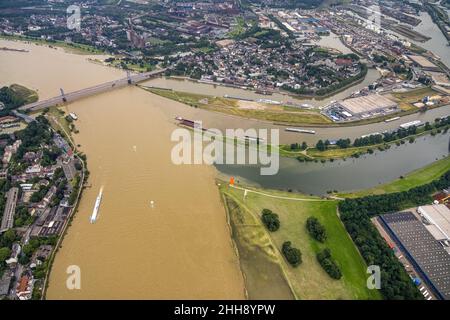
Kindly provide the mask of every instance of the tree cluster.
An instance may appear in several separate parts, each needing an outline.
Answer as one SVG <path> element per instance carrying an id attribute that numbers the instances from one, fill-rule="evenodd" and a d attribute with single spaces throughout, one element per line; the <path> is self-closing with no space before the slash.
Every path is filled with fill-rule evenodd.
<path id="1" fill-rule="evenodd" d="M 374 134 L 359 138 L 356 138 L 353 143 L 347 138 L 342 138 L 336 141 L 336 146 L 343 149 L 350 147 L 358 147 L 376 145 L 384 143 L 388 143 L 397 140 L 403 139 L 417 134 L 419 128 L 416 126 L 411 126 L 408 128 L 400 128 L 391 132 L 385 132 L 381 134 Z M 450 116 L 436 119 L 434 123 L 426 122 L 424 126 L 424 131 L 438 130 L 447 130 L 450 125 Z M 320 151 L 325 151 L 329 148 L 331 144 L 329 140 L 319 140 L 316 144 L 316 149 Z M 296 144 L 291 144 L 291 150 L 294 145 Z"/>
<path id="2" fill-rule="evenodd" d="M 316 257 L 319 263 L 331 278 L 339 280 L 342 276 L 340 269 L 334 260 L 332 259 L 330 250 L 327 248 L 317 253 Z"/>
<path id="3" fill-rule="evenodd" d="M 299 266 L 302 262 L 302 256 L 301 252 L 298 248 L 292 247 L 291 241 L 287 241 L 283 243 L 282 248 L 282 252 L 289 264 L 290 264 L 294 267 L 295 267 Z"/>
<path id="4" fill-rule="evenodd" d="M 318 241 L 323 243 L 326 240 L 327 236 L 325 228 L 318 220 L 317 218 L 313 217 L 309 217 L 306 222 L 306 227 L 309 233 L 312 237 Z"/>
<path id="5" fill-rule="evenodd" d="M 272 212 L 272 211 L 268 209 L 264 209 L 263 208 L 261 217 L 262 221 L 269 231 L 274 232 L 278 230 L 280 226 L 280 223 L 278 215 Z"/>

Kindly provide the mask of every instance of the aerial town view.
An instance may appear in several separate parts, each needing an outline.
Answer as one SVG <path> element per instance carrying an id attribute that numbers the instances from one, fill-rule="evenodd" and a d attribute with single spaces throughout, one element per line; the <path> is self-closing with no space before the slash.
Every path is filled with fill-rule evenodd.
<path id="1" fill-rule="evenodd" d="M 169 309 L 170 315 L 210 317 L 220 314 L 272 316 L 281 308 L 274 300 L 425 300 L 450 300 L 450 0 L 1 0 L 0 13 L 0 300 L 155 300 L 192 301 Z M 230 301 L 267 301 L 258 305 L 226 305 Z M 198 301 L 225 301 L 214 308 L 194 304 Z"/>

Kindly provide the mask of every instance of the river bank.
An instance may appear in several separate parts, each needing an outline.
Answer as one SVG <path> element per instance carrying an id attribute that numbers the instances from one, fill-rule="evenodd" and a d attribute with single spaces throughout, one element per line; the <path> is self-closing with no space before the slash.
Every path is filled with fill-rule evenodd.
<path id="1" fill-rule="evenodd" d="M 438 179 L 450 169 L 450 156 L 430 165 L 415 171 L 399 179 L 373 189 L 362 190 L 348 194 L 335 194 L 326 199 L 285 192 L 250 187 L 244 184 L 231 185 L 221 182 L 220 189 L 224 197 L 230 218 L 234 221 L 236 231 L 233 235 L 237 243 L 246 244 L 238 247 L 244 256 L 240 257 L 243 264 L 259 256 L 259 266 L 269 263 L 275 263 L 279 268 L 272 271 L 275 276 L 268 279 L 255 277 L 265 272 L 254 268 L 248 268 L 243 270 L 246 280 L 250 295 L 257 293 L 256 281 L 263 282 L 273 280 L 271 284 L 275 290 L 282 288 L 287 284 L 297 298 L 304 299 L 381 299 L 380 293 L 375 290 L 365 290 L 365 271 L 366 265 L 352 241 L 346 244 L 349 236 L 338 218 L 336 202 L 344 198 L 356 198 L 374 194 L 378 195 L 406 191 L 429 183 Z M 331 280 L 320 268 L 313 256 L 324 247 L 328 247 L 343 274 L 340 280 Z M 327 233 L 327 239 L 322 245 L 309 238 L 306 229 L 298 226 L 305 223 L 306 217 L 316 217 L 324 227 Z M 300 248 L 303 262 L 296 268 L 289 266 L 278 251 L 282 242 L 287 240 L 291 241 L 295 247 Z M 281 228 L 275 232 L 269 232 L 262 223 L 260 213 L 264 209 L 269 209 L 279 217 Z M 286 281 L 276 281 L 277 276 L 281 269 Z M 331 236 L 336 247 L 332 247 L 329 241 Z M 339 220 L 337 224 L 333 225 L 333 219 Z M 333 234 L 328 233 L 331 228 Z M 345 258 L 341 257 L 345 251 Z M 348 272 L 351 265 L 352 271 Z"/>
<path id="2" fill-rule="evenodd" d="M 61 130 L 64 134 L 66 141 L 68 141 L 74 152 L 74 157 L 76 157 L 80 163 L 82 167 L 79 182 L 77 195 L 70 214 L 67 218 L 62 228 L 54 249 L 51 254 L 48 258 L 48 267 L 44 279 L 42 287 L 42 291 L 41 300 L 46 300 L 47 291 L 49 286 L 49 280 L 52 270 L 56 255 L 61 247 L 65 237 L 72 222 L 78 211 L 80 201 L 86 181 L 88 174 L 86 162 L 82 155 L 80 155 L 74 142 L 71 136 L 58 122 L 54 122 L 53 130 L 57 131 Z"/>
<path id="3" fill-rule="evenodd" d="M 184 78 L 166 77 L 156 78 L 141 84 L 164 89 L 170 89 L 177 91 L 188 92 L 194 94 L 205 94 L 205 92 L 213 92 L 212 96 L 222 96 L 226 94 L 237 97 L 252 99 L 267 99 L 279 101 L 284 103 L 288 102 L 309 104 L 312 106 L 318 107 L 326 105 L 335 100 L 339 100 L 349 96 L 354 92 L 363 89 L 377 80 L 382 76 L 379 71 L 375 69 L 368 69 L 367 74 L 363 81 L 332 96 L 323 99 L 291 97 L 291 96 L 281 93 L 276 92 L 269 96 L 250 90 L 222 85 L 202 82 L 196 82 L 188 80 Z"/>

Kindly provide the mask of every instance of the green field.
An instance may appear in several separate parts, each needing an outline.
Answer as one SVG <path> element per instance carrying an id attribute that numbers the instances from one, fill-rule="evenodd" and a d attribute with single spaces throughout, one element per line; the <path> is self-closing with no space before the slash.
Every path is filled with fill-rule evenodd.
<path id="1" fill-rule="evenodd" d="M 240 267 L 244 276 L 247 295 L 247 299 L 254 300 L 264 299 L 271 300 L 291 300 L 296 299 L 280 264 L 280 259 L 278 251 L 264 228 L 257 217 L 237 203 L 232 196 L 228 195 L 222 194 L 224 203 L 229 219 L 233 237 L 233 241 L 236 246 L 239 257 Z"/>
<path id="2" fill-rule="evenodd" d="M 405 191 L 417 186 L 429 183 L 432 181 L 437 179 L 450 169 L 450 155 L 445 158 L 437 161 L 425 167 L 412 172 L 404 177 L 382 185 L 369 189 L 353 192 L 354 193 L 337 194 L 337 196 L 347 198 L 356 198 L 365 196 Z"/>
<path id="3" fill-rule="evenodd" d="M 48 108 L 44 109 L 43 112 L 39 111 L 32 113 L 36 115 L 41 114 L 45 116 L 54 130 L 58 132 L 62 135 L 74 145 L 72 138 L 72 134 L 77 134 L 78 130 L 76 127 L 76 122 L 72 120 L 69 116 L 69 111 L 66 106 L 59 107 L 55 106 Z"/>
<path id="4" fill-rule="evenodd" d="M 135 63 L 121 59 L 117 58 L 114 59 L 114 60 L 108 63 L 108 65 L 109 65 L 116 68 L 125 68 L 129 70 L 131 70 L 135 72 L 147 72 L 152 70 L 153 66 L 149 63 Z"/>
<path id="5" fill-rule="evenodd" d="M 356 154 L 362 154 L 367 153 L 369 149 L 376 149 L 379 145 L 374 146 L 355 147 L 345 148 L 338 148 L 336 147 L 330 148 L 324 151 L 320 151 L 316 148 L 308 148 L 306 152 L 307 156 L 314 159 L 319 159 L 319 160 L 323 159 L 327 160 L 328 159 L 341 159 L 350 157 Z"/>
<path id="6" fill-rule="evenodd" d="M 349 236 L 346 232 L 337 214 L 337 201 L 327 200 L 313 197 L 296 195 L 289 193 L 274 191 L 257 191 L 265 194 L 249 192 L 244 200 L 244 191 L 223 185 L 220 190 L 225 196 L 230 198 L 239 205 L 241 211 L 253 216 L 253 225 L 259 228 L 259 233 L 252 233 L 246 237 L 251 239 L 260 238 L 268 238 L 262 242 L 269 251 L 266 259 L 279 264 L 297 298 L 302 299 L 377 299 L 381 297 L 378 292 L 366 289 L 366 266 Z M 334 258 L 340 266 L 343 276 L 340 280 L 333 280 L 321 267 L 316 259 L 316 252 L 326 247 L 330 248 Z M 291 241 L 293 245 L 301 250 L 304 262 L 297 268 L 292 268 L 281 255 L 279 250 L 284 241 Z M 310 216 L 316 216 L 327 230 L 328 238 L 323 244 L 312 239 L 305 228 L 306 219 Z M 264 208 L 268 208 L 279 215 L 281 223 L 280 230 L 270 234 L 260 222 L 260 213 Z M 305 200 L 292 200 L 292 198 Z M 286 197 L 280 199 L 275 197 Z M 274 253 L 272 247 L 276 248 Z"/>
<path id="7" fill-rule="evenodd" d="M 21 85 L 17 84 L 13 84 L 8 87 L 12 90 L 17 97 L 24 100 L 24 104 L 27 104 L 32 103 L 38 101 L 38 96 L 37 92 Z"/>

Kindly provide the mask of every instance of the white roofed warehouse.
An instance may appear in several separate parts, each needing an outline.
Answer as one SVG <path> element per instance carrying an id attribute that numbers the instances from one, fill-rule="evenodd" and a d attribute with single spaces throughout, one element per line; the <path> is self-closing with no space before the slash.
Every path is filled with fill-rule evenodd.
<path id="1" fill-rule="evenodd" d="M 385 115 L 398 111 L 399 107 L 397 103 L 382 95 L 376 94 L 370 94 L 370 95 L 355 97 L 336 102 L 331 105 L 325 110 L 325 114 L 334 121 L 356 120 Z"/>
<path id="2" fill-rule="evenodd" d="M 398 107 L 397 103 L 392 101 L 384 96 L 376 94 L 370 95 L 347 99 L 340 102 L 339 103 L 345 110 L 354 116 L 360 116 L 366 114 L 370 115 L 371 114 L 383 112 L 388 111 L 395 111 Z"/>

